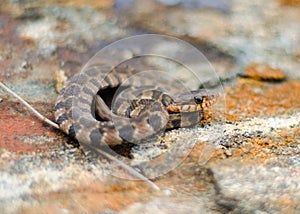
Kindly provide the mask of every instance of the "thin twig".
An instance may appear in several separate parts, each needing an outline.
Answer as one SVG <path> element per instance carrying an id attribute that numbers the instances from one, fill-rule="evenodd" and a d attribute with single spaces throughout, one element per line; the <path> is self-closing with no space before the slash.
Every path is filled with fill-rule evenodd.
<path id="1" fill-rule="evenodd" d="M 126 170 L 132 175 L 137 178 L 147 183 L 155 190 L 160 191 L 160 188 L 148 178 L 137 171 L 135 169 L 124 163 L 115 157 L 111 155 L 108 153 L 96 148 L 89 145 L 86 145 L 92 150 L 94 150 L 99 153 L 106 157 L 112 161 L 114 161 L 121 167 Z"/>
<path id="2" fill-rule="evenodd" d="M 55 123 L 48 119 L 44 116 L 41 114 L 28 103 L 22 98 L 10 89 L 4 84 L 1 81 L 0 83 L 0 87 L 2 88 L 17 99 L 23 104 L 30 110 L 31 110 L 33 114 L 37 116 L 39 119 L 48 124 L 52 126 L 57 129 L 59 129 L 59 126 Z"/>

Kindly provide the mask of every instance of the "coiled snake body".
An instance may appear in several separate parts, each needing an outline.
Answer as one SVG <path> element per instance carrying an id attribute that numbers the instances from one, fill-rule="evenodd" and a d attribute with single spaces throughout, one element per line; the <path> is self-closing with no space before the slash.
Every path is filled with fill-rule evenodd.
<path id="1" fill-rule="evenodd" d="M 55 107 L 55 119 L 61 130 L 72 137 L 76 138 L 80 142 L 93 145 L 97 147 L 102 144 L 113 145 L 120 144 L 124 142 L 139 142 L 164 130 L 174 128 L 192 126 L 198 123 L 203 116 L 205 109 L 211 106 L 215 99 L 215 95 L 209 95 L 204 91 L 194 91 L 181 94 L 180 85 L 172 83 L 162 78 L 157 78 L 157 73 L 153 72 L 149 72 L 139 73 L 137 70 L 131 69 L 127 66 L 120 66 L 114 69 L 101 65 L 91 65 L 84 71 L 72 77 L 60 92 Z M 112 97 L 116 97 L 116 93 L 120 98 L 112 101 Z M 132 94 L 126 93 L 131 90 L 135 91 Z"/>

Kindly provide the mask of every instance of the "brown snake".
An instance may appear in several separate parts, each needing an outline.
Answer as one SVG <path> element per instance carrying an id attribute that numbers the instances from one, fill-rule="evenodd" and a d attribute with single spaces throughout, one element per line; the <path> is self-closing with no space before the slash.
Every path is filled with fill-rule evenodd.
<path id="1" fill-rule="evenodd" d="M 114 69 L 106 68 L 102 65 L 94 65 L 88 67 L 84 73 L 82 72 L 69 79 L 64 88 L 60 92 L 55 107 L 55 119 L 61 130 L 72 137 L 83 143 L 98 147 L 102 144 L 113 145 L 120 144 L 124 142 L 138 142 L 155 135 L 167 129 L 182 127 L 193 126 L 199 123 L 203 116 L 203 112 L 213 104 L 215 100 L 215 95 L 209 95 L 204 91 L 193 91 L 179 96 L 180 92 L 179 86 L 161 79 L 159 84 L 154 72 L 148 72 L 135 79 L 129 78 L 139 73 L 137 70 L 131 69 L 127 66 L 120 66 Z M 115 92 L 122 98 L 115 100 L 114 105 L 111 104 Z M 132 84 L 135 92 L 130 95 L 126 94 Z M 167 86 L 167 90 L 161 89 L 161 86 Z M 119 94 L 118 87 L 124 89 Z M 177 88 L 172 95 L 167 94 Z M 175 93 L 178 100 L 172 98 Z M 128 102 L 130 96 L 132 101 Z"/>

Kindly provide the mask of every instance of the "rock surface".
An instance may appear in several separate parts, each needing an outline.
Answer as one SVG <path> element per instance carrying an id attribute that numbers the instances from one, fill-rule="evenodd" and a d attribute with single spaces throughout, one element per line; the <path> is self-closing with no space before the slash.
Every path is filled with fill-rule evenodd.
<path id="1" fill-rule="evenodd" d="M 90 153 L 83 154 L 72 139 L 40 121 L 15 99 L 0 90 L 0 213 L 175 213 L 269 213 L 300 213 L 300 45 L 299 1 L 257 1 L 225 0 L 216 5 L 206 4 L 203 0 L 175 1 L 128 1 L 127 5 L 119 1 L 55 1 L 7 1 L 0 2 L 0 80 L 29 102 L 47 117 L 53 120 L 53 108 L 57 94 L 55 87 L 55 72 L 62 70 L 68 78 L 77 72 L 99 49 L 123 37 L 145 33 L 166 34 L 191 43 L 204 54 L 214 67 L 224 86 L 224 91 L 219 108 L 219 114 L 214 114 L 209 124 L 191 129 L 180 129 L 169 132 L 162 143 L 151 147 L 135 147 L 130 150 L 133 165 L 142 159 L 158 151 L 170 148 L 169 142 L 178 142 L 185 145 L 192 142 L 188 155 L 184 156 L 179 166 L 152 180 L 162 191 L 154 191 L 144 182 L 124 179 L 111 175 L 111 169 L 117 164 Z"/>

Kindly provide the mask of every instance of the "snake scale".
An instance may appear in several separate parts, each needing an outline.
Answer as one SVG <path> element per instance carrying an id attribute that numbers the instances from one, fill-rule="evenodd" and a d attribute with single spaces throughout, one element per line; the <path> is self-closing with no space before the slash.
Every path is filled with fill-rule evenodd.
<path id="1" fill-rule="evenodd" d="M 166 129 L 181 127 L 193 126 L 199 122 L 203 116 L 205 109 L 210 107 L 215 102 L 215 95 L 208 95 L 206 91 L 192 91 L 189 93 L 181 93 L 178 85 L 168 81 L 158 78 L 156 72 L 148 72 L 144 73 L 137 78 L 130 78 L 139 74 L 138 70 L 130 68 L 128 65 L 115 68 L 107 67 L 101 63 L 89 66 L 85 71 L 75 75 L 69 79 L 59 94 L 55 106 L 55 119 L 61 130 L 72 137 L 83 143 L 98 147 L 102 144 L 106 144 L 110 146 L 121 144 L 124 142 L 139 142 L 146 138 L 156 135 Z M 126 93 L 131 89 L 135 90 L 130 96 Z M 116 93 L 121 99 L 112 100 Z M 173 99 L 174 93 L 178 99 Z M 131 101 L 128 101 L 128 97 L 131 97 Z M 119 92 L 120 88 L 125 90 Z M 114 100 L 114 106 L 111 105 Z"/>

